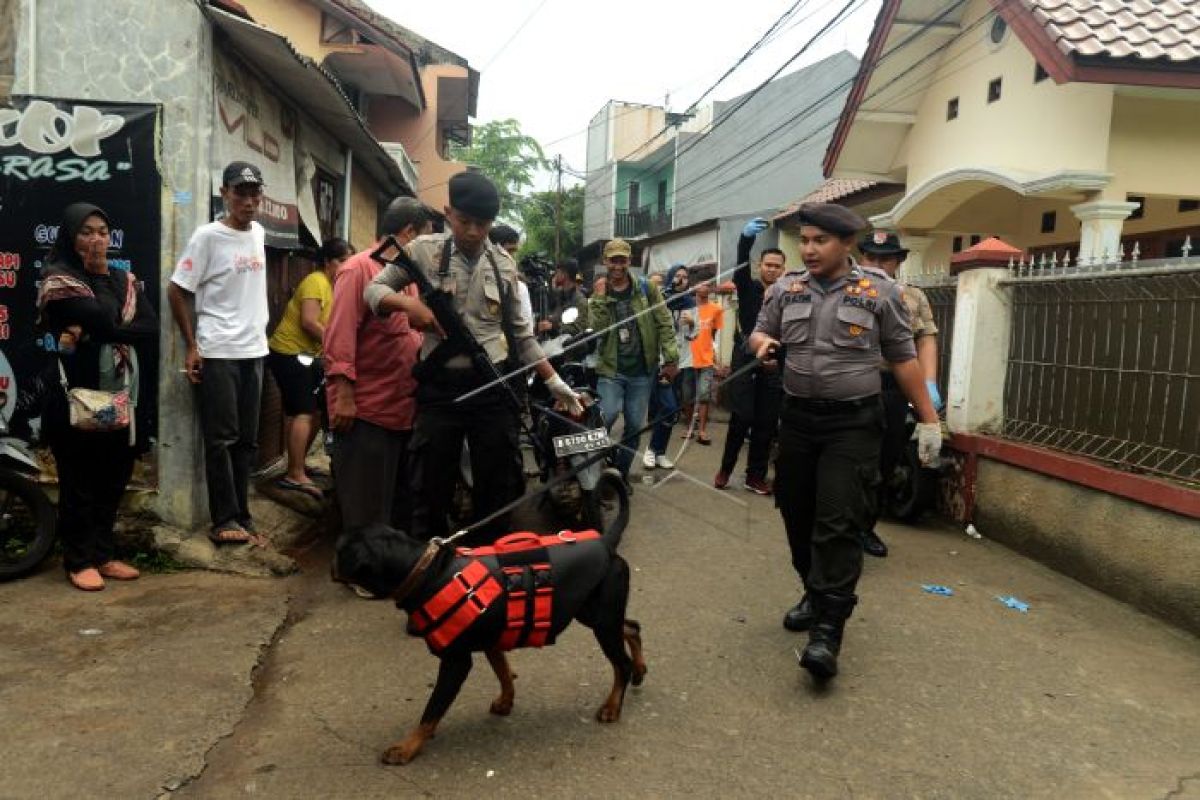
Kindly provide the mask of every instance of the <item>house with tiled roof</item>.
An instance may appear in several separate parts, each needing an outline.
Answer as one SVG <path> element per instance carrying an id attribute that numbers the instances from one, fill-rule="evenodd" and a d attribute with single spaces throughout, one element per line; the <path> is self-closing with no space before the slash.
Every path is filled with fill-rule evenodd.
<path id="1" fill-rule="evenodd" d="M 1178 255 L 1189 236 L 1200 242 L 1200 31 L 1200 0 L 884 0 L 858 73 L 825 155 L 825 177 L 903 185 L 904 193 L 870 219 L 876 226 L 901 232 L 912 251 L 910 267 L 947 264 L 952 254 L 994 234 L 1028 252 L 1092 258 L 1138 247 L 1143 259 Z"/>

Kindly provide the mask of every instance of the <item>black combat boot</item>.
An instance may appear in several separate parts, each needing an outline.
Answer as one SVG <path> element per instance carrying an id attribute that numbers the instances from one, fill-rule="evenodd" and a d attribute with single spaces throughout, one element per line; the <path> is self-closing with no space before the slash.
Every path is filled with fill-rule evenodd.
<path id="1" fill-rule="evenodd" d="M 874 557 L 881 558 L 888 556 L 888 547 L 873 529 L 861 533 L 861 537 L 863 548 L 865 553 Z"/>
<path id="2" fill-rule="evenodd" d="M 800 663 L 817 681 L 826 681 L 838 673 L 837 661 L 846 620 L 850 617 L 857 600 L 856 596 L 851 594 L 832 593 L 814 594 L 812 599 L 817 618 L 811 627 L 808 643 L 803 652 Z"/>
<path id="3" fill-rule="evenodd" d="M 786 612 L 782 625 L 788 630 L 796 632 L 808 631 L 816 617 L 807 591 L 798 603 Z"/>

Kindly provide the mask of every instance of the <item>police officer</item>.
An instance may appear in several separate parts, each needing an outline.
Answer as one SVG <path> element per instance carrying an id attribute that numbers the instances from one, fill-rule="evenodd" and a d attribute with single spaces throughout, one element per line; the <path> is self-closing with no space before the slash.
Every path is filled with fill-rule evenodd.
<path id="1" fill-rule="evenodd" d="M 581 413 L 579 398 L 546 361 L 519 298 L 516 264 L 502 248 L 489 241 L 488 233 L 499 210 L 499 195 L 493 183 L 478 173 L 464 171 L 449 181 L 449 204 L 444 210 L 450 233 L 421 236 L 405 246 L 407 252 L 433 285 L 454 296 L 454 308 L 475 340 L 483 347 L 494 368 L 481 371 L 455 342 L 448 343 L 432 312 L 410 287 L 406 271 L 392 264 L 384 268 L 363 293 L 366 302 L 377 315 L 404 312 L 411 325 L 425 332 L 419 361 L 412 371 L 418 380 L 417 411 L 411 444 L 414 503 L 413 536 L 426 539 L 448 533 L 448 517 L 465 437 L 468 442 L 474 481 L 472 506 L 477 520 L 492 514 L 523 492 L 523 472 L 519 441 L 519 412 L 506 385 L 495 380 L 519 364 L 532 365 L 557 400 L 571 412 Z M 506 514 L 481 529 L 473 538 L 474 542 L 490 541 L 507 530 Z M 463 395 L 487 387 L 465 401 Z"/>
<path id="2" fill-rule="evenodd" d="M 928 299 L 920 288 L 902 283 L 903 295 L 908 311 L 918 359 L 927 390 L 936 410 L 940 411 L 943 404 L 937 384 L 938 356 L 937 328 Z M 881 373 L 882 400 L 885 426 L 880 458 L 884 487 L 899 463 L 907 443 L 905 428 L 907 401 L 899 387 L 889 366 L 884 361 Z M 864 265 L 880 269 L 893 281 L 909 251 L 902 247 L 897 234 L 883 231 L 874 231 L 859 242 Z M 874 530 L 885 492 L 881 485 L 880 500 L 875 513 L 862 533 L 864 552 L 875 557 L 886 557 L 889 549 Z"/>
<path id="3" fill-rule="evenodd" d="M 856 213 L 835 204 L 807 203 L 799 208 L 800 248 L 806 271 L 783 276 L 768 290 L 749 346 L 763 359 L 771 360 L 783 345 L 784 398 L 776 473 L 776 504 L 784 521 L 794 566 L 806 590 L 801 602 L 787 612 L 783 625 L 792 630 L 811 630 L 800 662 L 819 682 L 835 676 L 844 626 L 857 601 L 855 591 L 864 555 L 859 538 L 877 489 L 881 428 L 879 357 L 891 362 L 896 380 L 917 410 L 921 460 L 930 463 L 940 449 L 941 430 L 921 376 L 900 286 L 865 271 L 849 257 L 856 232 L 866 225 Z"/>

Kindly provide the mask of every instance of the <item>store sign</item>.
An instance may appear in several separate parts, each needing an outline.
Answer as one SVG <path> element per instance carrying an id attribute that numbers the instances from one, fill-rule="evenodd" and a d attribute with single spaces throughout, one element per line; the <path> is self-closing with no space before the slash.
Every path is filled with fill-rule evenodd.
<path id="1" fill-rule="evenodd" d="M 259 221 L 265 228 L 268 246 L 285 249 L 299 248 L 299 214 L 297 206 L 295 161 L 296 118 L 295 113 L 235 61 L 217 51 L 214 55 L 216 113 L 212 168 L 213 176 L 214 207 L 220 209 L 219 187 L 224 166 L 233 161 L 245 161 L 260 167 L 265 183 Z"/>
<path id="2" fill-rule="evenodd" d="M 36 329 L 36 295 L 42 269 L 58 235 L 63 209 L 73 202 L 90 202 L 104 209 L 112 221 L 109 267 L 133 271 L 146 288 L 151 303 L 158 307 L 161 251 L 160 204 L 162 183 L 156 160 L 158 106 L 14 97 L 10 105 L 0 105 L 0 417 L 7 422 L 17 417 L 14 427 L 18 432 L 29 416 L 36 416 L 36 399 L 42 392 L 42 374 L 57 346 L 52 337 Z M 139 401 L 139 426 L 156 424 L 158 398 L 152 393 Z M 158 365 L 153 357 L 140 361 L 153 386 L 157 384 Z"/>

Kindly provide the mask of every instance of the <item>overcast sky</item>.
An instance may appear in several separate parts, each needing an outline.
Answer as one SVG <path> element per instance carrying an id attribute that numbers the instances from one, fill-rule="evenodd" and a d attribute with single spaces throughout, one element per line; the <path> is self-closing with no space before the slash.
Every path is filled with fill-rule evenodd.
<path id="1" fill-rule="evenodd" d="M 415 3 L 410 0 L 367 0 L 369 5 L 422 36 L 468 59 L 481 76 L 476 124 L 511 117 L 543 145 L 549 158 L 561 153 L 566 163 L 582 173 L 585 167 L 586 128 L 590 119 L 610 99 L 656 104 L 668 103 L 670 110 L 684 111 L 797 0 L 743 0 L 721 5 L 718 13 L 697 12 L 704 4 L 686 0 L 472 0 Z M 730 76 L 708 99 L 728 99 L 748 91 L 781 66 L 846 5 L 847 0 L 804 0 L 780 33 Z M 862 57 L 881 0 L 857 0 L 850 15 L 784 71 L 784 75 L 844 49 Z"/>

